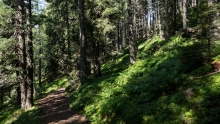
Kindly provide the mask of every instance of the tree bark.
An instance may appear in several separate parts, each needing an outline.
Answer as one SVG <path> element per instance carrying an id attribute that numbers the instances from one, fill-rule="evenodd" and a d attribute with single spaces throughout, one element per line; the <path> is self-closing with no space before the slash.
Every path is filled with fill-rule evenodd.
<path id="1" fill-rule="evenodd" d="M 101 69 L 100 53 L 100 40 L 99 42 L 100 39 L 97 40 L 97 41 L 93 43 L 94 50 L 93 48 L 94 51 L 95 49 L 94 54 L 95 52 L 94 59 L 94 76 L 97 77 L 101 77 L 102 76 Z"/>
<path id="2" fill-rule="evenodd" d="M 137 54 L 135 46 L 137 45 L 135 43 L 134 40 L 133 36 L 134 38 L 133 29 L 133 18 L 132 9 L 132 5 L 131 0 L 128 0 L 128 28 L 129 26 L 128 30 L 129 44 L 130 58 L 130 63 L 133 64 L 136 62 L 136 54 Z"/>
<path id="3" fill-rule="evenodd" d="M 158 1 L 158 6 L 157 4 L 158 8 L 157 11 L 158 9 L 158 20 L 159 32 L 160 38 L 163 39 L 164 38 L 163 35 L 164 34 L 162 29 L 161 18 L 161 12 L 160 12 L 162 9 L 160 3 L 160 1 Z M 163 16 L 163 15 L 162 14 L 162 16 Z"/>
<path id="4" fill-rule="evenodd" d="M 42 60 L 41 60 L 42 48 L 41 48 L 42 46 L 41 46 L 41 42 L 39 38 L 39 46 L 41 47 L 39 48 L 39 55 L 40 55 L 39 60 L 38 60 L 38 64 L 40 65 L 38 66 L 38 82 L 39 82 L 40 94 L 42 93 L 42 75 L 41 75 L 41 70 L 42 70 Z M 39 31 L 39 34 L 40 34 L 40 31 Z M 39 29 L 40 30 L 40 29 Z M 40 35 L 39 35 L 40 36 Z"/>
<path id="5" fill-rule="evenodd" d="M 137 32 L 138 34 L 137 29 L 137 21 L 136 17 L 137 11 L 136 13 L 137 4 L 137 0 L 134 0 L 133 11 L 133 40 L 134 44 L 133 42 L 134 46 L 135 60 L 136 62 L 136 56 L 138 51 L 137 42 Z"/>
<path id="6" fill-rule="evenodd" d="M 23 0 L 19 0 L 18 2 L 17 11 L 18 11 L 17 16 L 17 20 L 16 25 L 17 29 L 16 31 L 18 42 L 18 49 L 20 69 L 19 77 L 20 85 L 21 101 L 21 109 L 24 110 L 26 109 L 26 96 L 27 92 L 26 87 L 27 83 L 26 81 L 27 77 L 26 66 L 26 51 L 24 35 L 24 28 L 23 30 L 24 20 L 23 18 L 24 14 L 24 4 Z"/>
<path id="7" fill-rule="evenodd" d="M 66 35 L 67 39 L 67 50 L 68 56 L 67 61 L 68 63 L 67 62 L 68 66 L 67 64 L 67 70 L 70 71 L 71 62 L 70 62 L 72 57 L 71 57 L 70 42 L 70 31 L 69 16 L 69 8 L 68 4 L 69 6 L 68 0 L 66 0 L 66 4 L 65 2 L 66 6 L 65 4 L 66 10 L 66 30 L 67 32 L 66 33 L 67 37 Z"/>
<path id="8" fill-rule="evenodd" d="M 79 74 L 80 78 L 80 82 L 83 83 L 85 80 L 87 76 L 86 73 L 87 72 L 86 69 L 86 47 L 85 36 L 84 21 L 84 0 L 78 0 L 79 13 L 80 31 L 80 76 Z"/>
<path id="9" fill-rule="evenodd" d="M 156 8 L 157 8 L 155 0 L 152 0 L 152 2 L 153 6 L 152 4 L 153 10 L 153 35 L 157 35 L 157 20 L 156 15 L 157 11 Z"/>
<path id="10" fill-rule="evenodd" d="M 116 46 L 115 46 L 117 51 L 119 51 L 120 47 L 119 49 L 120 39 L 120 19 L 118 19 L 117 22 L 117 39 Z"/>
<path id="11" fill-rule="evenodd" d="M 186 3 L 187 5 L 187 0 L 183 0 L 183 31 L 186 31 L 187 33 L 187 6 Z"/>
<path id="12" fill-rule="evenodd" d="M 4 99 L 2 98 L 4 98 L 4 94 L 3 87 L 0 87 L 0 105 L 1 107 L 4 103 Z"/>
<path id="13" fill-rule="evenodd" d="M 177 2 L 178 1 L 174 0 L 173 7 L 173 26 L 174 34 L 177 29 L 177 14 L 176 16 L 177 12 Z"/>
<path id="14" fill-rule="evenodd" d="M 21 94 L 20 89 L 21 89 L 19 85 L 16 89 L 17 97 L 17 105 L 20 105 L 21 103 Z"/>
<path id="15" fill-rule="evenodd" d="M 147 9 L 148 4 L 148 0 L 145 0 L 145 9 L 144 7 L 145 11 L 144 9 L 145 13 L 144 11 L 145 22 L 146 26 L 145 25 L 145 30 L 146 38 L 148 39 L 149 38 L 149 34 L 148 23 L 148 7 Z"/>
<path id="16" fill-rule="evenodd" d="M 162 2 L 162 32 L 163 30 L 162 37 L 166 40 L 170 39 L 169 38 L 169 36 L 167 24 L 167 18 L 166 5 L 166 1 L 164 0 L 160 1 Z"/>
<path id="17" fill-rule="evenodd" d="M 28 45 L 27 58 L 27 68 L 28 72 L 27 79 L 27 94 L 26 105 L 26 109 L 31 108 L 34 104 L 33 96 L 34 94 L 34 88 L 33 79 L 34 67 L 33 63 L 34 65 L 33 54 L 33 44 L 32 40 L 33 42 L 32 32 L 32 28 L 30 19 L 32 18 L 31 5 L 31 0 L 27 0 L 26 6 L 27 4 L 26 13 L 27 21 L 26 19 L 27 27 L 27 41 Z"/>

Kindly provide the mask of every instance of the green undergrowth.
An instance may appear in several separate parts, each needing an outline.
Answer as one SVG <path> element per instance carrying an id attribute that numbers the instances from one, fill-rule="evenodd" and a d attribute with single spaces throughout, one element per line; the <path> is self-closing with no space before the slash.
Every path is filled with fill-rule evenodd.
<path id="1" fill-rule="evenodd" d="M 69 85 L 68 82 L 69 82 L 67 77 L 62 77 L 58 78 L 55 80 L 51 82 L 44 82 L 41 90 L 42 90 L 43 93 L 47 94 L 55 91 L 60 88 L 65 88 Z M 40 92 L 40 87 L 39 90 Z"/>
<path id="2" fill-rule="evenodd" d="M 138 124 L 142 123 L 147 124 L 155 124 L 200 123 L 215 123 L 220 122 L 220 109 L 219 105 L 220 101 L 220 74 L 215 74 L 208 76 L 204 76 L 212 71 L 209 64 L 204 64 L 203 62 L 206 58 L 205 54 L 202 50 L 202 45 L 198 42 L 193 42 L 178 35 L 171 37 L 169 41 L 160 40 L 157 36 L 148 41 L 139 41 L 139 50 L 137 62 L 133 65 L 129 65 L 129 56 L 127 48 L 124 54 L 118 55 L 115 61 L 104 64 L 102 69 L 104 74 L 101 78 L 88 79 L 86 83 L 77 91 L 69 94 L 71 98 L 71 108 L 78 110 L 82 110 L 92 123 L 97 124 L 109 123 L 116 124 Z M 186 94 L 187 89 L 193 89 L 190 95 Z"/>
<path id="3" fill-rule="evenodd" d="M 36 106 L 32 107 L 32 108 L 25 111 L 20 110 L 20 106 L 15 104 L 16 99 L 14 99 L 2 106 L 0 106 L 0 124 L 41 124 L 39 119 L 40 111 L 38 108 L 37 104 L 37 100 L 40 96 L 39 92 L 40 90 L 38 86 L 36 86 L 36 90 L 37 94 L 35 98 L 35 102 Z M 67 87 L 68 83 L 68 78 L 66 77 L 62 77 L 50 82 L 45 82 L 43 83 L 41 91 L 42 91 L 42 94 L 47 94 L 57 90 L 59 88 L 63 88 Z M 37 83 L 36 85 L 38 85 Z"/>
<path id="4" fill-rule="evenodd" d="M 13 105 L 15 104 L 10 102 L 0 107 L 0 123 L 3 124 L 40 124 L 40 122 L 38 118 L 39 112 L 39 110 L 35 107 L 32 108 L 26 111 L 24 111 L 20 110 L 20 107 L 16 105 Z"/>

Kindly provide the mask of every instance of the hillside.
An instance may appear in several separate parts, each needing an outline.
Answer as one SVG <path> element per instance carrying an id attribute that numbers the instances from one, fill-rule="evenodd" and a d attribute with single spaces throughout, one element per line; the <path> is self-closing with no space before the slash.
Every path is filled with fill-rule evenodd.
<path id="1" fill-rule="evenodd" d="M 209 64 L 205 64 L 201 61 L 206 58 L 205 54 L 202 50 L 203 45 L 199 42 L 190 41 L 190 39 L 184 39 L 179 35 L 175 35 L 168 41 L 160 40 L 157 36 L 148 41 L 139 41 L 139 47 L 138 61 L 133 65 L 129 65 L 129 56 L 127 48 L 124 50 L 124 54 L 118 54 L 115 61 L 106 63 L 101 67 L 104 72 L 104 77 L 94 79 L 92 78 L 87 80 L 86 84 L 82 86 L 79 90 L 74 93 L 70 93 L 71 101 L 71 107 L 74 109 L 83 110 L 91 122 L 96 123 L 124 123 L 128 124 L 141 123 L 155 124 L 200 123 L 216 123 L 220 121 L 220 111 L 219 102 L 220 92 L 219 88 L 220 84 L 220 74 L 216 73 L 212 74 L 213 70 Z M 219 50 L 215 51 L 215 55 L 219 54 Z"/>
<path id="2" fill-rule="evenodd" d="M 54 123 L 65 124 L 69 123 L 100 124 L 214 124 L 220 122 L 220 42 L 220 0 L 103 0 L 36 0 L 20 0 L 16 1 L 2 0 L 0 4 L 0 124 L 30 124 Z"/>

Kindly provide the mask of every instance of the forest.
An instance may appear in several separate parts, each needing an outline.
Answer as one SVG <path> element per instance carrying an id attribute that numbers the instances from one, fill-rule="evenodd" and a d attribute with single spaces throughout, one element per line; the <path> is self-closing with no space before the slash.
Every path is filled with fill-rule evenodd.
<path id="1" fill-rule="evenodd" d="M 220 118 L 220 0 L 0 0 L 0 124 L 219 124 Z"/>

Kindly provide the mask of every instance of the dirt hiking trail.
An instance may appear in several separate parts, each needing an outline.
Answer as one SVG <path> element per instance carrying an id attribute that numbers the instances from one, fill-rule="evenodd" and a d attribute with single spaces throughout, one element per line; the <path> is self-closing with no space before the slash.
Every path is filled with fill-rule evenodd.
<path id="1" fill-rule="evenodd" d="M 66 94 L 64 88 L 61 88 L 56 91 L 47 95 L 41 97 L 38 101 L 38 106 L 41 112 L 39 113 L 41 114 L 39 117 L 42 124 L 90 124 L 90 123 L 83 115 L 76 111 L 70 109 L 69 104 L 69 99 Z"/>

